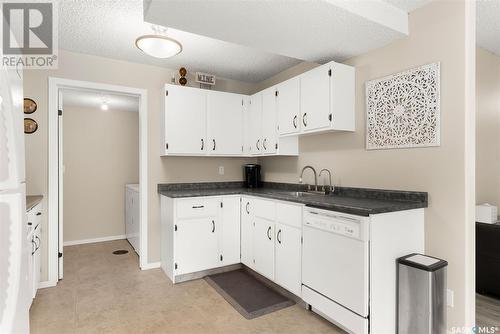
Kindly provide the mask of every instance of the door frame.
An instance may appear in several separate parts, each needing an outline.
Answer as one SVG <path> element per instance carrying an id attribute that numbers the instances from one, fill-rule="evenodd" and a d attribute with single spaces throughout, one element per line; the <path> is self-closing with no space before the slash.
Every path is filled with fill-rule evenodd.
<path id="1" fill-rule="evenodd" d="M 62 213 L 62 200 L 59 196 L 59 134 L 58 93 L 60 89 L 87 89 L 105 91 L 136 96 L 139 98 L 139 179 L 140 201 L 139 209 L 140 215 L 140 249 L 139 266 L 143 270 L 153 267 L 148 261 L 148 144 L 148 121 L 147 98 L 147 90 L 138 88 L 115 85 L 86 81 L 73 80 L 54 77 L 48 77 L 48 84 L 48 157 L 48 279 L 47 286 L 56 286 L 59 279 L 59 225 L 63 222 L 59 218 L 60 207 Z"/>

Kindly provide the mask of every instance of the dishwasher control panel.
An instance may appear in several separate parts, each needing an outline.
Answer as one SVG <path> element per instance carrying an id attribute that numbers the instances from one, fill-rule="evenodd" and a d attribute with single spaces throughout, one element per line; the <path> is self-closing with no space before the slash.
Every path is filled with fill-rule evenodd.
<path id="1" fill-rule="evenodd" d="M 364 240 L 366 237 L 366 222 L 361 218 L 347 216 L 337 215 L 333 212 L 324 213 L 306 210 L 304 216 L 304 225 L 306 226 L 349 237 Z"/>

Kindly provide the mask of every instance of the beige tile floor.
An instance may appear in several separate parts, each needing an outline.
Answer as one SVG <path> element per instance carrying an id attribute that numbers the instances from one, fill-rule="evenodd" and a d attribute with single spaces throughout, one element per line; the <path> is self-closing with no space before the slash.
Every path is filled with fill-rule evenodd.
<path id="1" fill-rule="evenodd" d="M 297 305 L 251 320 L 246 320 L 203 280 L 199 280 L 173 285 L 160 269 L 142 271 L 138 270 L 138 259 L 128 243 L 123 240 L 116 241 L 65 247 L 64 278 L 55 288 L 40 289 L 31 309 L 31 334 L 46 333 L 172 333 L 339 333 L 343 332 L 325 320 Z M 128 255 L 112 255 L 112 251 L 117 249 L 129 249 Z"/>

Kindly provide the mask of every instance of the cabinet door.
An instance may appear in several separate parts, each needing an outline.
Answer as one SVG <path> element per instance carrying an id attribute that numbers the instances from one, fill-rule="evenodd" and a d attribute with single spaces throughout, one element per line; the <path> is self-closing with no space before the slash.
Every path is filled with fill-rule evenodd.
<path id="1" fill-rule="evenodd" d="M 221 242 L 222 264 L 227 265 L 235 264 L 240 262 L 240 197 L 224 197 L 222 200 L 223 205 L 222 210 L 222 225 Z"/>
<path id="2" fill-rule="evenodd" d="M 298 77 L 282 82 L 277 87 L 277 91 L 278 93 L 276 102 L 278 118 L 278 131 L 280 135 L 298 133 L 300 129 L 299 115 L 300 103 L 300 82 Z"/>
<path id="3" fill-rule="evenodd" d="M 178 266 L 174 273 L 177 275 L 205 270 L 219 266 L 220 261 L 219 259 L 218 234 L 218 225 L 215 217 L 200 218 L 181 220 L 177 221 L 177 231 L 175 231 L 175 264 Z"/>
<path id="4" fill-rule="evenodd" d="M 292 227 L 278 223 L 276 223 L 275 231 L 276 229 L 275 257 L 275 282 L 296 295 L 300 296 L 301 292 L 301 229 Z"/>
<path id="5" fill-rule="evenodd" d="M 255 217 L 254 236 L 254 247 L 253 251 L 254 255 L 254 270 L 255 270 L 269 279 L 274 280 L 274 222 L 266 219 Z"/>
<path id="6" fill-rule="evenodd" d="M 262 154 L 262 93 L 258 93 L 250 97 L 249 116 L 250 141 L 251 143 L 250 153 L 253 155 L 258 155 Z"/>
<path id="7" fill-rule="evenodd" d="M 276 91 L 274 87 L 272 87 L 262 91 L 262 150 L 263 154 L 272 154 L 276 153 L 277 135 L 277 125 L 276 102 Z"/>
<path id="8" fill-rule="evenodd" d="M 207 99 L 207 118 L 208 140 L 207 147 L 209 155 L 238 155 L 242 154 L 243 148 L 243 133 L 242 129 L 243 109 L 243 96 L 238 94 L 224 93 L 226 92 L 209 91 Z"/>
<path id="9" fill-rule="evenodd" d="M 250 97 L 244 97 L 243 118 L 242 122 L 243 132 L 243 155 L 250 155 L 252 151 L 253 146 L 252 145 L 253 141 L 251 125 L 250 104 Z"/>
<path id="10" fill-rule="evenodd" d="M 194 155 L 200 155 L 205 154 L 208 146 L 206 142 L 206 98 L 207 92 L 204 90 L 173 85 L 166 85 L 164 110 L 165 114 L 164 120 L 165 142 L 165 154 Z"/>
<path id="11" fill-rule="evenodd" d="M 253 204 L 251 198 L 242 197 L 241 202 L 241 262 L 245 265 L 253 269 L 254 268 L 253 255 L 253 239 L 254 221 L 254 217 L 252 213 L 253 208 Z"/>
<path id="12" fill-rule="evenodd" d="M 302 132 L 306 132 L 330 128 L 331 123 L 330 118 L 330 86 L 329 65 L 323 65 L 305 73 L 300 76 L 300 96 L 301 126 Z"/>
<path id="13" fill-rule="evenodd" d="M 336 130 L 351 131 L 355 131 L 355 68 L 347 65 L 332 62 L 330 63 L 331 74 L 331 101 L 332 123 L 332 128 Z"/>
<path id="14" fill-rule="evenodd" d="M 39 282 L 40 284 L 41 268 L 41 248 L 40 250 L 41 244 L 41 227 L 39 224 L 34 233 L 34 239 L 36 246 L 36 250 L 33 256 L 33 298 L 35 298 L 38 288 Z"/>

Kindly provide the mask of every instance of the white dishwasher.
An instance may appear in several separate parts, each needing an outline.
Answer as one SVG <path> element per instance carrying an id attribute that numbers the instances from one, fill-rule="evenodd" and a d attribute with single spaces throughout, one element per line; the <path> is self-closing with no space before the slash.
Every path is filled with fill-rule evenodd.
<path id="1" fill-rule="evenodd" d="M 369 222 L 368 218 L 312 208 L 305 208 L 303 225 L 302 296 L 305 302 L 312 306 L 316 310 L 351 333 L 368 333 L 369 299 Z"/>

